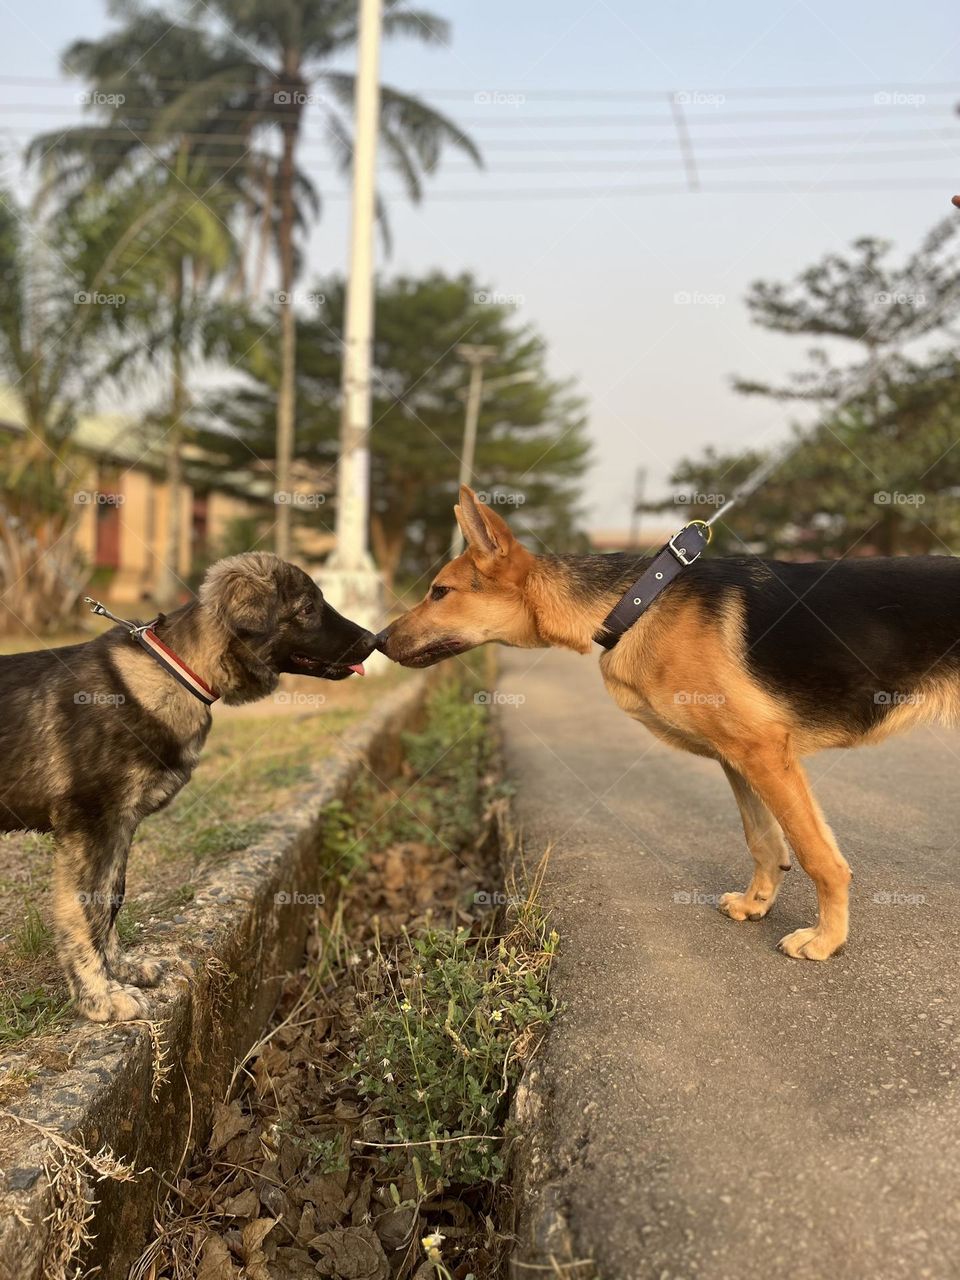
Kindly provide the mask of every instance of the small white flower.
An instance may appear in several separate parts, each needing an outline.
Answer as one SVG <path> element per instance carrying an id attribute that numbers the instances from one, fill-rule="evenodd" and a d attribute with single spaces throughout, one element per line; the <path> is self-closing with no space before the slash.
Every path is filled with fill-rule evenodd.
<path id="1" fill-rule="evenodd" d="M 430 1261 L 440 1261 L 440 1248 L 445 1236 L 437 1230 L 421 1238 L 421 1243 Z"/>

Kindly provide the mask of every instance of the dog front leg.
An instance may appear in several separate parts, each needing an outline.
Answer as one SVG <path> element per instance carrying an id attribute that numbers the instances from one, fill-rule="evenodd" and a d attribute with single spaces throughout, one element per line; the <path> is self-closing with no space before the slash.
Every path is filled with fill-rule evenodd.
<path id="1" fill-rule="evenodd" d="M 123 843 L 118 836 L 105 851 L 91 833 L 75 827 L 58 830 L 53 877 L 53 916 L 57 952 L 71 992 L 82 1015 L 98 1023 L 145 1017 L 147 1011 L 145 999 L 135 987 L 124 985 L 111 975 L 107 965 L 106 948 L 112 924 L 110 891 L 111 877 L 117 846 Z"/>
<path id="2" fill-rule="evenodd" d="M 754 862 L 754 872 L 749 885 L 744 892 L 731 892 L 723 894 L 718 904 L 720 911 L 735 920 L 760 920 L 767 914 L 777 895 L 784 871 L 790 868 L 790 854 L 780 825 L 743 776 L 727 762 L 721 762 L 739 808 L 746 841 Z"/>

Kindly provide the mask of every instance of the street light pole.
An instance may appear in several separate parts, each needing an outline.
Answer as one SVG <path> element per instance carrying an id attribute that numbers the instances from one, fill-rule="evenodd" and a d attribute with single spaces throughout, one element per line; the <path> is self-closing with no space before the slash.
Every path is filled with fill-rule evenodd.
<path id="1" fill-rule="evenodd" d="M 464 436 L 460 462 L 458 488 L 471 482 L 473 473 L 480 408 L 482 403 L 483 365 L 497 355 L 497 347 L 473 344 L 459 344 L 456 349 L 456 354 L 470 366 L 470 378 L 466 402 Z M 463 538 L 459 526 L 455 526 L 451 542 L 450 554 L 453 559 L 463 550 Z"/>
<path id="2" fill-rule="evenodd" d="M 365 625 L 380 624 L 381 584 L 368 548 L 372 345 L 374 310 L 374 236 L 376 153 L 380 97 L 379 72 L 382 0 L 359 0 L 358 67 L 355 96 L 355 136 L 350 260 L 343 345 L 341 429 L 337 479 L 336 544 L 320 578 L 323 588 L 334 604 Z"/>

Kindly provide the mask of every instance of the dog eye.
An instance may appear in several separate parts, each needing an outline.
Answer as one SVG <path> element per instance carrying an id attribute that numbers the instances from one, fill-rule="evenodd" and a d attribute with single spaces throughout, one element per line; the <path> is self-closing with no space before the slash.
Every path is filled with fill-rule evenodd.
<path id="1" fill-rule="evenodd" d="M 311 599 L 302 605 L 298 612 L 298 617 L 304 619 L 312 618 L 316 613 L 316 602 Z"/>
<path id="2" fill-rule="evenodd" d="M 439 584 L 433 586 L 431 590 L 430 597 L 431 601 L 438 601 L 448 594 L 451 588 Z"/>

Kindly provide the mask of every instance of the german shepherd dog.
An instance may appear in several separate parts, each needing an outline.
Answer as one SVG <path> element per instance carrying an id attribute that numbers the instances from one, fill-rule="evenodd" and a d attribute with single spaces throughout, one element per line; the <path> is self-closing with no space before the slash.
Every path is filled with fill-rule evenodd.
<path id="1" fill-rule="evenodd" d="M 147 1006 L 139 988 L 155 985 L 162 974 L 158 964 L 121 955 L 115 921 L 124 896 L 127 859 L 132 838 L 141 820 L 169 803 L 191 777 L 212 722 L 208 702 L 191 692 L 191 682 L 229 704 L 247 703 L 272 693 L 283 671 L 334 680 L 346 679 L 374 649 L 374 636 L 332 610 L 306 572 L 271 555 L 257 552 L 227 558 L 209 568 L 196 599 L 152 624 L 163 653 L 171 653 L 188 673 L 186 686 L 159 663 L 120 625 L 88 643 L 0 658 L 0 829 L 52 832 L 55 838 L 52 913 L 57 951 L 79 1012 L 97 1022 L 142 1017 Z"/>
<path id="2" fill-rule="evenodd" d="M 790 957 L 823 961 L 843 947 L 848 933 L 849 869 L 811 791 L 800 760 L 817 749 L 873 743 L 923 720 L 953 721 L 960 712 L 960 560 L 923 556 L 791 563 L 747 557 L 701 558 L 684 571 L 599 661 L 606 687 L 620 707 L 672 746 L 720 761 L 737 801 L 755 870 L 746 891 L 723 894 L 718 907 L 733 920 L 760 920 L 771 909 L 792 851 L 817 888 L 819 920 L 782 938 L 779 948 Z M 439 572 L 424 600 L 380 634 L 377 647 L 404 666 L 424 667 L 491 640 L 522 647 L 562 646 L 586 654 L 611 609 L 651 561 L 634 555 L 536 556 L 519 544 L 501 517 L 464 486 L 455 513 L 468 547 Z"/>

